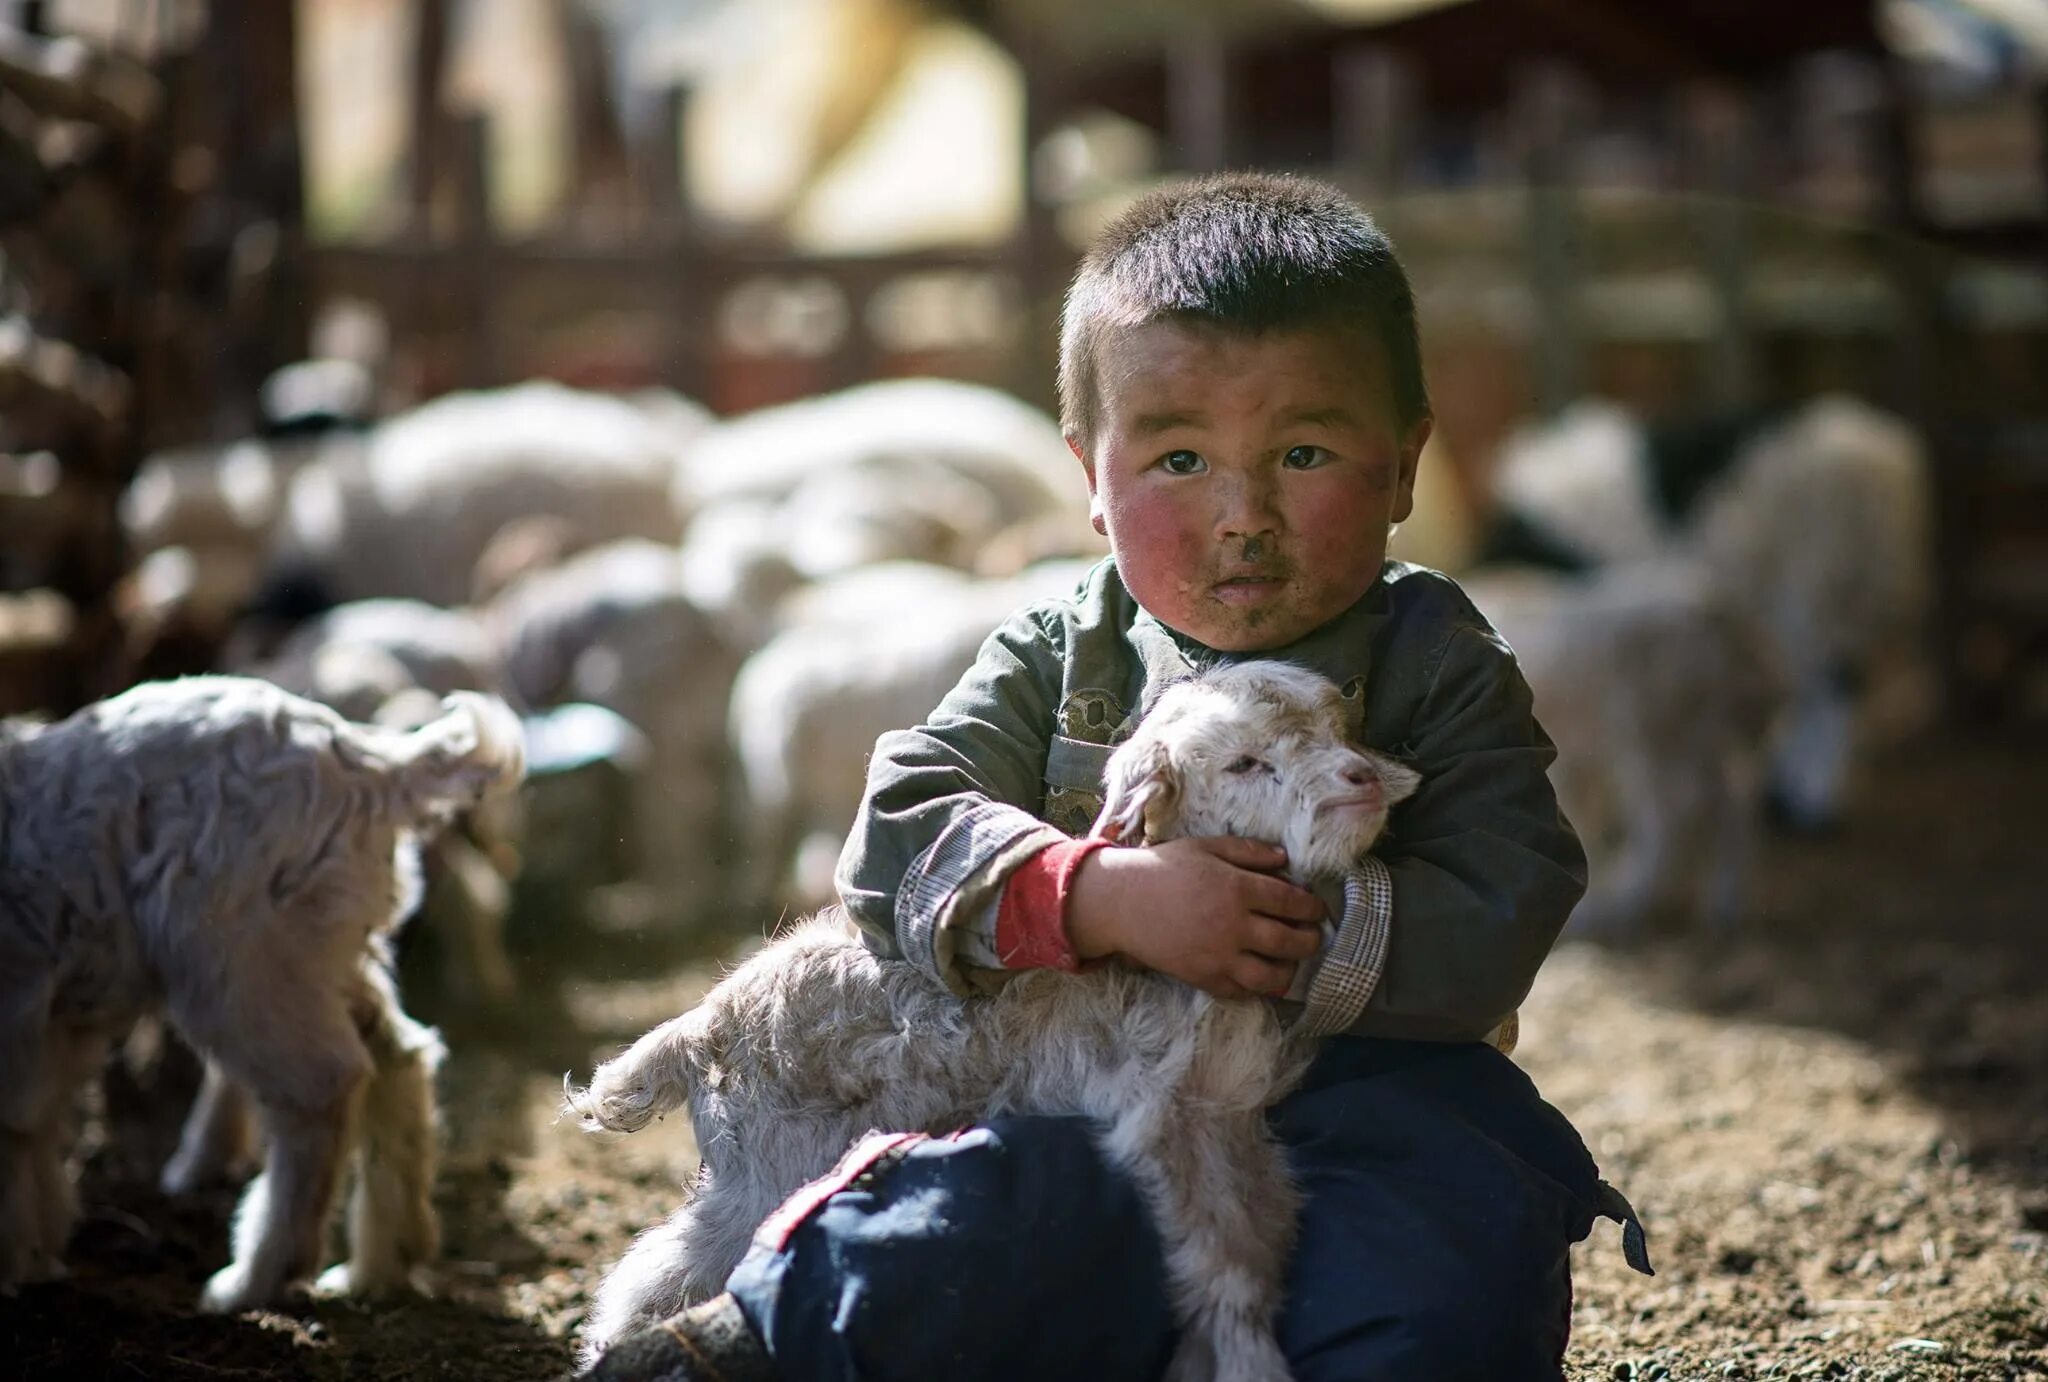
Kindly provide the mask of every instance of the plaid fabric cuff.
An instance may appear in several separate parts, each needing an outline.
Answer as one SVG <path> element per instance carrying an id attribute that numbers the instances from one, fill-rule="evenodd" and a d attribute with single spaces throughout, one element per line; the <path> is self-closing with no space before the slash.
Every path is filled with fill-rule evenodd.
<path id="1" fill-rule="evenodd" d="M 1366 856 L 1345 880 L 1343 916 L 1308 985 L 1305 1009 L 1299 1020 L 1299 1031 L 1308 1036 L 1325 1036 L 1346 1030 L 1356 1021 L 1370 999 L 1384 972 L 1390 936 L 1392 904 L 1391 875 L 1377 857 Z"/>
<path id="2" fill-rule="evenodd" d="M 1002 884 L 1020 863 L 1050 846 L 1071 838 L 1023 809 L 989 801 L 965 811 L 911 865 L 897 894 L 894 917 L 898 942 L 906 958 L 941 979 L 956 994 L 972 991 L 959 969 L 964 964 L 987 968 L 1001 968 L 995 943 Z"/>

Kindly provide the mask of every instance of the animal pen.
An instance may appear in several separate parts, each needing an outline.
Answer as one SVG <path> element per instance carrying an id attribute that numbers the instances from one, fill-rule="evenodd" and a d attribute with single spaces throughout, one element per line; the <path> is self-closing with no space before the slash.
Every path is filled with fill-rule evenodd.
<path id="1" fill-rule="evenodd" d="M 311 353 L 349 356 L 375 380 L 379 412 L 536 377 L 607 392 L 668 388 L 725 416 L 881 379 L 936 375 L 988 384 L 1050 409 L 1060 295 L 1088 236 L 1133 188 L 1165 173 L 1253 166 L 1310 171 L 1357 195 L 1391 234 L 1416 285 L 1441 454 L 1465 507 L 1484 507 L 1493 457 L 1518 424 L 1593 393 L 1713 433 L 1841 389 L 1902 415 L 1926 444 L 1936 508 L 1938 727 L 1882 759 L 1886 788 L 1837 838 L 1770 841 L 1753 921 L 1739 934 L 1562 947 L 1524 1010 L 1524 1063 L 1647 1214 L 1664 1278 L 1640 1287 L 1591 1245 L 1580 1262 L 1572 1378 L 2048 1378 L 2048 1011 L 2038 987 L 2043 683 L 2048 635 L 2048 80 L 2023 62 L 1977 84 L 1924 80 L 1887 27 L 1912 3 L 1586 0 L 1092 6 L 1019 0 L 857 6 L 960 27 L 1004 54 L 1019 100 L 1006 160 L 1018 201 L 1001 232 L 857 253 L 818 248 L 783 225 L 717 218 L 696 200 L 700 85 L 623 62 L 594 5 L 540 0 L 567 153 L 550 208 L 508 225 L 500 128 L 454 76 L 475 0 L 399 4 L 398 151 L 379 203 L 338 230 L 309 211 L 309 86 L 339 0 L 61 3 L 0 2 L 0 714 L 62 715 L 141 674 L 118 504 L 145 455 L 290 427 L 261 406 L 263 381 Z M 467 1011 L 425 982 L 418 1010 L 446 1031 L 446 1259 L 435 1296 L 387 1307 L 325 1302 L 224 1320 L 194 1314 L 190 1298 L 220 1258 L 229 1193 L 169 1202 L 154 1184 L 194 1077 L 189 1058 L 145 1032 L 112 1068 L 82 1153 L 88 1210 L 71 1252 L 78 1279 L 0 1300 L 0 1353 L 30 1376 L 556 1376 L 603 1265 L 675 1203 L 692 1148 L 680 1127 L 600 1148 L 553 1120 L 561 1080 L 702 996 L 732 945 L 773 918 L 699 935 L 598 922 L 517 936 L 518 1012 Z"/>

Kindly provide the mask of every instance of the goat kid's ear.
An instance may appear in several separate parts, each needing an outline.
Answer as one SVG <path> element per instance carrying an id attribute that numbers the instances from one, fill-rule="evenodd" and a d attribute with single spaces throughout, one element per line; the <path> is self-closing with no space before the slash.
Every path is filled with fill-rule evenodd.
<path id="1" fill-rule="evenodd" d="M 1373 759 L 1383 787 L 1386 801 L 1390 807 L 1412 796 L 1420 785 L 1421 775 L 1414 769 L 1394 759 L 1374 753 Z"/>
<path id="2" fill-rule="evenodd" d="M 1163 744 L 1154 740 L 1128 744 L 1111 756 L 1107 767 L 1105 800 L 1090 835 L 1126 845 L 1141 845 L 1170 834 L 1178 813 L 1181 781 Z"/>

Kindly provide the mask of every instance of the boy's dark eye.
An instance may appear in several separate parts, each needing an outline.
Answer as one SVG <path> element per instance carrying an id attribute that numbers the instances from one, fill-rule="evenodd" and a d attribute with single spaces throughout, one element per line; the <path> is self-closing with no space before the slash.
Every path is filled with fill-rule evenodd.
<path id="1" fill-rule="evenodd" d="M 1257 757 L 1249 755 L 1245 755 L 1237 758 L 1228 765 L 1226 771 L 1232 774 L 1241 774 L 1265 768 L 1265 763 Z"/>
<path id="2" fill-rule="evenodd" d="M 1284 462 L 1289 468 L 1298 469 L 1313 468 L 1325 463 L 1329 457 L 1329 453 L 1322 447 L 1305 445 L 1291 448 L 1284 457 Z"/>
<path id="3" fill-rule="evenodd" d="M 1169 473 L 1176 475 L 1190 475 L 1200 473 L 1206 469 L 1206 462 L 1198 454 L 1185 450 L 1179 450 L 1165 454 L 1158 463 Z"/>

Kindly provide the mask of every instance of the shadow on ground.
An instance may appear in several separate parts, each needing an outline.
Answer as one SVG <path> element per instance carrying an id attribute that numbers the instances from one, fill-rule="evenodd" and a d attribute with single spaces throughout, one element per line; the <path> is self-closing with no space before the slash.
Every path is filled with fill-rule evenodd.
<path id="1" fill-rule="evenodd" d="M 1609 948 L 1646 985 L 1645 997 L 1715 1016 L 1829 1030 L 1856 1039 L 1880 1055 L 1910 1091 L 1941 1112 L 1959 1153 L 1986 1169 L 2032 1184 L 2048 1183 L 2048 732 L 2036 729 L 1989 738 L 1941 736 L 1898 746 L 1875 764 L 1851 818 L 1829 836 L 1772 838 L 1765 847 L 1753 915 L 1732 936 L 1664 936 Z"/>

